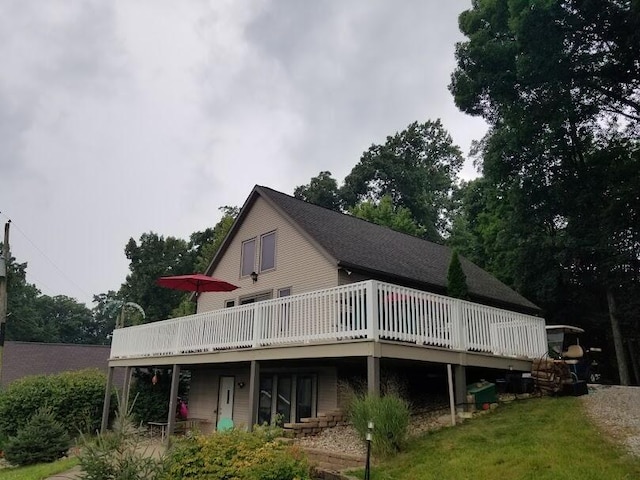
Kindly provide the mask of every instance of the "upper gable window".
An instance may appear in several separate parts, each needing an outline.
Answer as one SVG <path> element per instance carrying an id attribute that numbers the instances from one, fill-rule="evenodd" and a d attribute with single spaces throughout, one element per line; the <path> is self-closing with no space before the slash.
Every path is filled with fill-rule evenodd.
<path id="1" fill-rule="evenodd" d="M 261 272 L 275 268 L 275 264 L 276 236 L 274 231 L 261 236 L 261 244 L 260 267 Z"/>
<path id="2" fill-rule="evenodd" d="M 255 238 L 245 241 L 242 244 L 241 272 L 241 277 L 249 276 L 254 270 L 255 261 L 256 245 L 256 240 Z"/>

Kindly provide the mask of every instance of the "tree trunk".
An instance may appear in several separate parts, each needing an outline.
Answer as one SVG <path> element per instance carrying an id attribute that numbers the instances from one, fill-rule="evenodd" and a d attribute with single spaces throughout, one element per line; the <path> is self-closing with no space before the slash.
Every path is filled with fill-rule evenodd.
<path id="1" fill-rule="evenodd" d="M 637 385 L 640 385 L 640 365 L 638 359 L 636 347 L 637 339 L 629 339 L 627 342 L 633 371 L 635 379 L 634 383 Z"/>
<path id="2" fill-rule="evenodd" d="M 609 287 L 607 290 L 607 299 L 611 326 L 618 367 L 619 376 L 621 385 L 629 385 L 630 383 L 629 375 L 622 336 L 618 320 L 615 300 L 612 289 Z"/>

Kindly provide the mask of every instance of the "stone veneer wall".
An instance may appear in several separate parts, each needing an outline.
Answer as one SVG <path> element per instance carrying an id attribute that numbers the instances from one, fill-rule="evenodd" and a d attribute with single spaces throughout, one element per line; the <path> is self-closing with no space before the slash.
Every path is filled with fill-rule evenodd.
<path id="1" fill-rule="evenodd" d="M 339 408 L 319 415 L 317 417 L 301 418 L 301 421 L 297 423 L 285 423 L 283 427 L 287 435 L 292 436 L 296 438 L 315 435 L 321 432 L 322 430 L 340 425 L 345 425 L 347 420 L 346 416 Z"/>

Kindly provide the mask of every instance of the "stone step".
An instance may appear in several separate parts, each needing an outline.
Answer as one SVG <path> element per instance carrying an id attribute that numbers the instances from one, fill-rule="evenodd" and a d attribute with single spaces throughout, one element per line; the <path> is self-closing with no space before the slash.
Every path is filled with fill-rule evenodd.
<path id="1" fill-rule="evenodd" d="M 365 462 L 365 458 L 361 456 L 357 455 L 342 454 L 319 449 L 309 448 L 303 448 L 310 461 L 314 464 L 322 464 L 331 466 L 333 470 L 341 470 L 351 468 L 356 468 L 364 466 Z"/>

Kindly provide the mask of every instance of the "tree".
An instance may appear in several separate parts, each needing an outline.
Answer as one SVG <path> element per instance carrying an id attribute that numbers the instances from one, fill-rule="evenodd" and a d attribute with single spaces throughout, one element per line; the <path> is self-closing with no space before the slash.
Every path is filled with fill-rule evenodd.
<path id="1" fill-rule="evenodd" d="M 193 273 L 195 258 L 194 252 L 189 249 L 188 243 L 184 240 L 173 237 L 164 237 L 152 232 L 142 234 L 138 243 L 131 237 L 125 248 L 125 253 L 130 262 L 129 268 L 130 272 L 120 290 L 117 297 L 141 305 L 146 313 L 146 322 L 166 319 L 180 303 L 186 293 L 157 286 L 155 282 L 160 276 L 177 275 Z"/>
<path id="2" fill-rule="evenodd" d="M 340 194 L 337 182 L 331 175 L 331 171 L 321 171 L 318 176 L 312 178 L 309 184 L 296 187 L 294 191 L 294 197 L 335 211 L 341 211 L 341 205 Z"/>
<path id="3" fill-rule="evenodd" d="M 458 253 L 455 249 L 453 252 L 448 270 L 447 283 L 447 295 L 454 298 L 468 299 L 469 292 L 466 280 L 466 276 L 462 268 Z"/>
<path id="4" fill-rule="evenodd" d="M 211 229 L 207 229 L 210 233 L 204 241 L 197 242 L 199 231 L 191 235 L 190 248 L 195 249 L 196 259 L 195 272 L 205 272 L 226 237 L 239 213 L 240 209 L 235 206 L 224 206 L 219 208 L 223 215 L 219 222 Z"/>
<path id="5" fill-rule="evenodd" d="M 205 272 L 208 268 L 234 223 L 239 213 L 240 209 L 234 206 L 224 206 L 219 208 L 223 215 L 219 222 L 213 227 L 205 230 L 206 234 L 203 232 L 196 232 L 191 235 L 189 245 L 191 250 L 193 250 L 196 257 L 194 272 Z M 191 300 L 189 295 L 185 295 L 177 307 L 172 311 L 171 316 L 174 317 L 186 316 L 195 313 L 196 307 L 195 303 Z"/>
<path id="6" fill-rule="evenodd" d="M 457 67 L 452 76 L 451 89 L 458 107 L 470 114 L 484 116 L 492 128 L 482 144 L 484 176 L 514 202 L 512 232 L 514 257 L 548 267 L 558 292 L 563 286 L 584 300 L 592 306 L 594 293 L 610 301 L 597 306 L 608 310 L 621 382 L 629 383 L 621 323 L 618 319 L 615 296 L 637 284 L 634 267 L 638 262 L 637 227 L 613 214 L 622 204 L 634 219 L 637 214 L 637 195 L 630 193 L 640 188 L 638 169 L 638 134 L 640 85 L 639 39 L 640 13 L 637 2 L 574 0 L 558 1 L 476 0 L 472 9 L 460 14 L 460 29 L 469 39 L 456 47 Z M 514 265 L 510 268 L 526 292 L 535 280 Z M 621 184 L 614 173 L 623 170 L 629 177 Z"/>
<path id="7" fill-rule="evenodd" d="M 91 326 L 93 322 L 92 312 L 83 304 L 78 303 L 75 299 L 61 295 L 53 297 L 42 295 L 37 300 L 38 321 L 40 333 L 40 337 L 32 340 L 47 342 L 82 344 L 103 343 L 101 339 L 94 337 Z"/>
<path id="8" fill-rule="evenodd" d="M 394 230 L 416 236 L 421 236 L 423 232 L 421 228 L 417 225 L 410 212 L 407 208 L 400 206 L 394 206 L 390 196 L 387 195 L 382 197 L 377 204 L 371 201 L 361 202 L 349 210 L 352 215 L 374 223 L 388 227 Z"/>
<path id="9" fill-rule="evenodd" d="M 39 327 L 37 321 L 38 317 L 37 308 L 37 299 L 40 293 L 36 286 L 26 281 L 26 275 L 27 263 L 17 263 L 15 258 L 11 257 L 7 264 L 7 309 L 8 315 L 6 327 L 7 340 L 13 340 L 32 341 L 40 336 Z"/>
<path id="10" fill-rule="evenodd" d="M 107 339 L 95 331 L 93 314 L 86 306 L 67 296 L 58 296 L 52 297 L 42 294 L 35 285 L 26 282 L 27 263 L 17 263 L 13 256 L 8 263 L 8 283 L 7 287 L 8 299 L 7 340 L 20 341 L 55 343 L 77 343 L 81 344 L 104 343 Z"/>
<path id="11" fill-rule="evenodd" d="M 102 293 L 94 296 L 92 301 L 95 305 L 92 310 L 93 320 L 90 331 L 90 335 L 96 339 L 96 343 L 101 344 L 107 344 L 115 328 L 118 312 L 114 305 L 120 305 L 123 301 L 115 291 L 111 290 L 106 293 Z"/>
<path id="12" fill-rule="evenodd" d="M 463 159 L 460 151 L 442 125 L 439 119 L 420 124 L 416 122 L 409 125 L 406 130 L 388 137 L 384 145 L 372 145 L 362 156 L 359 162 L 345 179 L 344 184 L 340 190 L 340 195 L 346 208 L 352 208 L 359 203 L 367 201 L 377 203 L 385 196 L 389 196 L 394 206 L 407 208 L 426 238 L 435 241 L 440 241 L 447 228 L 447 220 L 451 207 L 451 201 L 457 175 L 463 163 Z"/>

